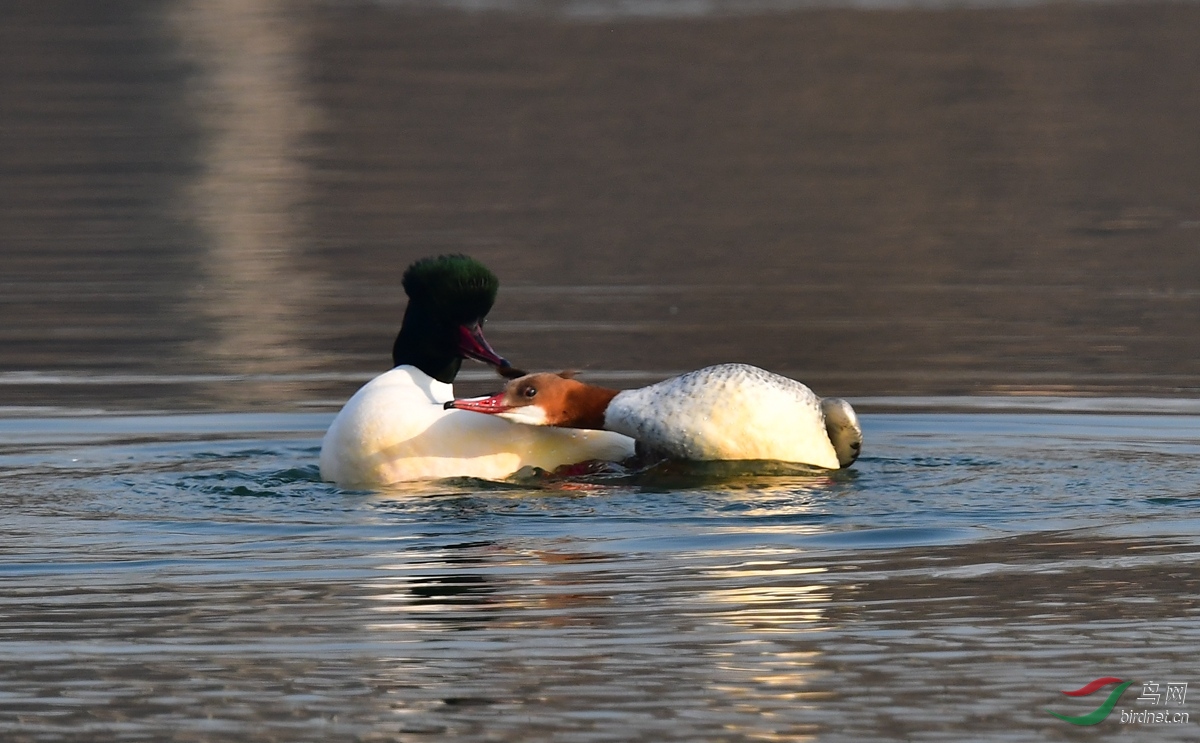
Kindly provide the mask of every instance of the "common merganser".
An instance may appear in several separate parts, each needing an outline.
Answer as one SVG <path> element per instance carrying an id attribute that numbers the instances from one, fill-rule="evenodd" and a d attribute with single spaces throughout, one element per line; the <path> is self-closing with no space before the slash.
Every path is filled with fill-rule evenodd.
<path id="1" fill-rule="evenodd" d="M 446 408 L 443 404 L 454 399 L 452 384 L 465 357 L 491 364 L 503 372 L 512 367 L 489 346 L 480 329 L 495 300 L 499 281 L 483 264 L 465 256 L 453 255 L 419 260 L 406 270 L 402 282 L 409 300 L 393 350 L 394 368 L 365 384 L 343 407 L 324 436 L 319 462 L 322 478 L 344 487 L 378 487 L 404 481 L 462 476 L 499 480 L 528 465 L 547 469 L 591 459 L 622 460 L 634 452 L 633 440 L 611 432 L 543 428 Z"/>
<path id="2" fill-rule="evenodd" d="M 842 398 L 821 398 L 799 382 L 744 364 L 723 364 L 704 368 L 639 389 L 620 391 L 580 383 L 569 374 L 533 374 L 514 379 L 497 396 L 447 403 L 447 407 L 487 413 L 528 424 L 606 430 L 621 433 L 669 456 L 688 460 L 778 460 L 834 469 L 850 466 L 861 454 L 862 432 L 853 408 Z"/>

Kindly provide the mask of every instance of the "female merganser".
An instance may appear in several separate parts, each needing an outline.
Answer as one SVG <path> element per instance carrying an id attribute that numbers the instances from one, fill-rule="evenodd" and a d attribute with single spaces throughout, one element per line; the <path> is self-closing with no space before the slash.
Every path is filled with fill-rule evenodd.
<path id="1" fill-rule="evenodd" d="M 463 476 L 493 479 L 505 477 L 528 465 L 547 469 L 591 459 L 621 460 L 633 454 L 634 444 L 629 438 L 615 433 L 533 427 L 497 418 L 443 408 L 453 397 L 452 383 L 465 357 L 496 366 L 502 373 L 512 367 L 489 346 L 480 329 L 494 301 L 500 282 L 482 263 L 462 255 L 421 259 L 406 270 L 402 283 L 409 300 L 393 350 L 394 368 L 370 381 L 346 403 L 325 434 L 320 455 L 321 477 L 344 487 L 376 487 L 409 480 Z"/>
<path id="2" fill-rule="evenodd" d="M 492 397 L 446 403 L 448 407 L 486 413 L 529 424 L 606 430 L 622 433 L 671 457 L 694 460 L 778 460 L 834 469 L 850 466 L 861 453 L 862 432 L 852 407 L 842 398 L 820 398 L 799 382 L 744 364 L 722 364 L 701 369 L 643 388 L 620 392 L 575 381 L 569 374 L 532 374 L 511 381 L 504 391 Z"/>

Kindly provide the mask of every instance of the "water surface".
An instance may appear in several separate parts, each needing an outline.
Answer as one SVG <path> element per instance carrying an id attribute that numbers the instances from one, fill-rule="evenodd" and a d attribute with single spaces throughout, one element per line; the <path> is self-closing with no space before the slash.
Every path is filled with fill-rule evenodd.
<path id="1" fill-rule="evenodd" d="M 1145 682 L 1197 682 L 1200 320 L 1200 4 L 1167 3 L 515 0 L 342 2 L 338 0 L 50 0 L 6 3 L 0 30 L 0 572 L 0 740 L 21 743 L 161 741 L 591 741 L 1195 739 L 1194 726 L 1122 726 Z M 499 351 L 527 369 L 583 369 L 590 381 L 627 388 L 716 362 L 754 363 L 855 401 L 864 414 L 866 454 L 852 470 L 828 475 L 779 465 L 677 466 L 567 478 L 435 482 L 381 493 L 343 491 L 319 481 L 316 459 L 323 427 L 356 387 L 384 369 L 404 308 L 399 276 L 416 257 L 462 251 L 486 261 L 503 283 L 486 332 Z M 1061 695 L 1103 675 L 1137 681 L 1097 728 L 1076 728 L 1045 713 L 1087 714 L 1100 700 Z M 469 364 L 458 392 L 495 391 L 497 377 Z"/>
<path id="2" fill-rule="evenodd" d="M 328 414 L 78 415 L 0 420 L 0 496 L 8 506 L 0 545 L 0 728 L 6 740 L 662 740 L 1073 739 L 1075 732 L 1042 709 L 1083 715 L 1097 705 L 1059 694 L 1102 675 L 1166 682 L 1196 678 L 1200 629 L 1196 564 L 1200 529 L 1200 416 L 1085 413 L 865 413 L 867 449 L 853 470 L 826 474 L 782 465 L 669 466 L 642 473 L 612 472 L 566 479 L 535 475 L 502 483 L 462 480 L 405 486 L 383 493 L 344 491 L 320 481 L 314 464 Z M 1159 726 L 1155 740 L 1194 739 L 1194 727 Z M 1111 720 L 1091 733 L 1115 739 L 1133 732 Z M 1141 710 L 1129 693 L 1119 709 Z"/>
<path id="3" fill-rule="evenodd" d="M 400 2 L 56 0 L 13 5 L 0 28 L 5 107 L 0 108 L 0 213 L 4 217 L 2 311 L 0 371 L 140 375 L 289 375 L 277 384 L 178 386 L 132 384 L 105 389 L 106 406 L 276 410 L 302 399 L 344 400 L 364 376 L 382 370 L 402 313 L 401 273 L 415 258 L 443 252 L 470 252 L 494 268 L 504 285 L 488 327 L 495 346 L 523 367 L 665 374 L 739 360 L 803 379 L 824 394 L 1127 394 L 1196 397 L 1200 375 L 1200 140 L 1194 134 L 1200 115 L 1200 5 L 1193 3 L 1092 3 L 869 11 L 831 4 L 783 13 L 789 3 L 589 3 L 625 11 L 588 20 L 563 11 L 589 2 L 467 4 L 487 13 Z M 55 405 L 60 398 L 33 384 L 12 393 Z"/>

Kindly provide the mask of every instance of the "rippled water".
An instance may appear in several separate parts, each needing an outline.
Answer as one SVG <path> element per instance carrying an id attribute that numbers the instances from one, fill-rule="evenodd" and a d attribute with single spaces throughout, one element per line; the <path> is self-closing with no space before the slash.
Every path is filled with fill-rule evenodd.
<path id="1" fill-rule="evenodd" d="M 1200 3 L 985 0 L 42 0 L 5 4 L 0 45 L 0 741 L 591 741 L 1195 739 L 1194 727 L 1121 724 L 1146 682 L 1199 682 L 1200 320 Z M 403 309 L 400 273 L 419 256 L 462 251 L 487 262 L 503 283 L 487 332 L 497 349 L 526 369 L 583 368 L 592 382 L 631 387 L 715 362 L 751 362 L 853 400 L 864 413 L 867 452 L 851 471 L 827 475 L 776 465 L 673 466 L 564 478 L 535 473 L 507 482 L 445 481 L 382 493 L 340 491 L 317 478 L 319 435 L 353 389 L 384 369 Z M 1063 697 L 1101 675 L 1138 681 L 1099 727 L 1079 729 L 1045 713 L 1088 714 L 1104 696 Z M 496 377 L 473 365 L 459 379 L 460 394 L 495 391 Z"/>
<path id="2" fill-rule="evenodd" d="M 319 481 L 315 460 L 328 414 L 79 415 L 0 420 L 0 491 L 7 513 L 0 530 L 0 732 L 5 741 L 313 740 L 864 740 L 1071 739 L 1073 729 L 1042 710 L 1084 714 L 1098 705 L 1059 694 L 1101 676 L 1177 682 L 1199 676 L 1200 416 L 1094 413 L 869 413 L 862 416 L 868 449 L 854 469 L 830 475 L 776 465 L 681 466 L 563 478 L 534 474 L 507 482 L 447 481 L 381 493 L 343 491 Z M 1157 726 L 1154 739 L 1194 739 L 1194 727 Z M 1103 727 L 1114 739 L 1132 731 L 1110 719 Z M 1119 708 L 1140 709 L 1129 692 Z"/>

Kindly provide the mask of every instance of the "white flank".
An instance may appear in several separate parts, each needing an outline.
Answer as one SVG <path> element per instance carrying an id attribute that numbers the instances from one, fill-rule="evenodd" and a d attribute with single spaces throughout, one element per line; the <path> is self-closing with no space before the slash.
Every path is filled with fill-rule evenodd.
<path id="1" fill-rule="evenodd" d="M 548 469 L 591 459 L 620 460 L 633 455 L 634 441 L 617 433 L 529 426 L 482 413 L 443 409 L 444 403 L 454 398 L 451 385 L 438 382 L 412 366 L 400 366 L 368 382 L 344 406 L 325 435 L 320 456 L 321 477 L 344 487 L 378 487 L 402 481 L 464 476 L 494 479 L 507 477 L 526 465 Z"/>

